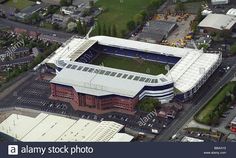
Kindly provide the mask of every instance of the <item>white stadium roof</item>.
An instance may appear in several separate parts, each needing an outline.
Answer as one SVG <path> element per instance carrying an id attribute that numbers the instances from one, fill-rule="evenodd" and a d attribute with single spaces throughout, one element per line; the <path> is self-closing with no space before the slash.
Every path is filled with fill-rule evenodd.
<path id="1" fill-rule="evenodd" d="M 236 18 L 236 9 L 234 8 L 232 8 L 229 10 L 228 11 L 226 14 L 231 16 L 235 16 Z"/>
<path id="2" fill-rule="evenodd" d="M 120 142 L 118 141 L 125 142 L 130 142 L 134 137 L 124 133 L 118 133 L 124 126 L 118 123 L 110 121 L 106 121 L 98 122 L 82 119 L 76 120 L 54 115 L 44 114 L 46 113 L 41 113 L 36 118 L 22 115 L 12 114 L 5 120 L 0 124 L 0 131 L 19 140 L 24 142 L 35 141 L 37 142 L 42 141 L 48 141 L 53 142 L 57 141 L 66 142 L 70 141 L 71 142 L 82 142 L 86 141 L 91 142 L 106 142 L 113 141 Z"/>
<path id="3" fill-rule="evenodd" d="M 57 60 L 65 60 L 74 61 L 78 58 L 95 43 L 97 42 L 93 40 L 91 40 L 76 38 L 77 37 L 70 39 L 59 48 L 52 54 L 46 59 L 45 60 L 44 62 L 49 63 L 54 63 L 54 65 Z"/>
<path id="4" fill-rule="evenodd" d="M 229 30 L 233 27 L 236 22 L 236 17 L 228 16 L 230 15 L 218 14 L 210 14 L 202 20 L 199 24 L 198 26 L 201 27 L 212 28 L 220 30 Z"/>
<path id="5" fill-rule="evenodd" d="M 203 53 L 199 51 L 194 51 L 196 52 L 190 53 L 188 54 L 184 57 L 171 69 L 167 75 L 170 78 L 172 78 L 175 84 L 174 86 L 179 90 L 184 93 L 196 86 L 199 82 L 215 64 L 218 60 L 220 56 L 220 54 L 213 54 Z"/>
<path id="6" fill-rule="evenodd" d="M 126 39 L 117 38 L 113 37 L 103 36 L 95 36 L 90 38 L 90 39 L 95 40 L 97 40 L 99 44 L 107 46 L 112 46 L 121 48 L 125 48 L 133 50 L 137 50 L 149 53 L 166 55 L 168 56 L 172 56 L 181 57 L 185 56 L 188 52 L 192 51 L 192 49 L 184 48 L 179 48 L 166 46 L 157 44 L 153 44 L 144 42 L 137 41 Z"/>
<path id="7" fill-rule="evenodd" d="M 84 93 L 96 96 L 100 96 L 116 94 L 118 95 L 130 97 L 135 97 L 142 88 L 147 85 L 155 86 L 160 85 L 160 86 L 172 83 L 172 81 L 168 78 L 165 75 L 161 74 L 157 76 L 151 75 L 122 70 L 101 66 L 94 65 L 77 62 L 72 62 L 66 61 L 67 65 L 51 80 L 51 83 L 54 83 L 63 85 L 72 86 L 77 92 Z"/>

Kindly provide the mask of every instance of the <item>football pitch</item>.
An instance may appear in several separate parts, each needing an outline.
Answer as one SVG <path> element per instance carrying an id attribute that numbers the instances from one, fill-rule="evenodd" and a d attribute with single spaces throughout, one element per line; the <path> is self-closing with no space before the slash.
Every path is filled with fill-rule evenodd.
<path id="1" fill-rule="evenodd" d="M 149 61 L 141 59 L 135 59 L 126 57 L 122 57 L 118 56 L 110 55 L 102 53 L 91 63 L 97 65 L 102 65 L 106 67 L 108 67 L 125 70 L 131 71 L 148 74 L 155 75 L 162 74 L 166 74 L 167 72 L 165 69 L 165 64 L 163 64 L 156 62 Z"/>

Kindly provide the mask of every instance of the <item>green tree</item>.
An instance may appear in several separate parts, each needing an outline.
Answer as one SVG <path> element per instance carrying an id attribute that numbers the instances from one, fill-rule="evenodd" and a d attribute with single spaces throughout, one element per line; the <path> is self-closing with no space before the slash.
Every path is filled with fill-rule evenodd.
<path id="1" fill-rule="evenodd" d="M 136 23 L 136 25 L 140 25 L 143 21 L 144 19 L 142 14 L 137 14 L 134 16 L 134 20 Z"/>
<path id="2" fill-rule="evenodd" d="M 117 37 L 117 32 L 116 25 L 114 23 L 112 26 L 112 34 L 110 34 L 114 37 Z"/>
<path id="3" fill-rule="evenodd" d="M 236 54 L 236 43 L 234 44 L 230 47 L 230 50 L 231 54 Z M 236 90 L 235 93 L 236 95 Z"/>
<path id="4" fill-rule="evenodd" d="M 60 0 L 60 5 L 63 6 L 67 6 L 72 5 L 72 0 Z"/>
<path id="5" fill-rule="evenodd" d="M 57 23 L 53 23 L 52 26 L 52 27 L 54 30 L 58 30 L 59 29 L 59 25 Z"/>
<path id="6" fill-rule="evenodd" d="M 107 29 L 105 23 L 103 24 L 102 33 L 103 35 L 107 35 Z"/>
<path id="7" fill-rule="evenodd" d="M 131 20 L 127 22 L 127 27 L 129 31 L 131 31 L 135 29 L 135 25 L 136 26 L 134 21 L 132 20 Z"/>
<path id="8" fill-rule="evenodd" d="M 107 35 L 110 36 L 111 36 L 112 32 L 112 28 L 110 24 L 108 27 Z"/>
<path id="9" fill-rule="evenodd" d="M 183 12 L 186 10 L 185 6 L 183 2 L 180 2 L 178 1 L 175 6 L 175 11 L 178 12 L 180 11 Z"/>
<path id="10" fill-rule="evenodd" d="M 95 5 L 95 4 L 93 0 L 91 0 L 89 1 L 89 5 L 92 9 Z"/>
<path id="11" fill-rule="evenodd" d="M 156 107 L 160 105 L 160 103 L 157 99 L 149 97 L 146 97 L 142 99 L 138 104 L 138 108 L 142 111 L 146 112 L 150 112 L 154 110 Z"/>
<path id="12" fill-rule="evenodd" d="M 81 36 L 83 33 L 83 27 L 81 22 L 80 19 L 77 23 L 77 31 Z"/>
<path id="13" fill-rule="evenodd" d="M 96 28 L 97 32 L 97 35 L 101 35 L 102 31 L 101 29 L 101 25 L 98 21 Z"/>

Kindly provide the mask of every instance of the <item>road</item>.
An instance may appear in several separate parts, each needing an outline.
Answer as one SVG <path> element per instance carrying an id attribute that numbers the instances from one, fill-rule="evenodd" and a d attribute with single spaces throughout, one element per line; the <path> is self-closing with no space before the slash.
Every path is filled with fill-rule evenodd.
<path id="1" fill-rule="evenodd" d="M 42 28 L 41 28 L 34 26 L 29 25 L 14 21 L 8 20 L 9 19 L 0 18 L 0 24 L 3 25 L 13 28 L 20 28 L 25 29 L 29 31 L 33 31 L 38 32 L 45 35 L 51 35 L 56 34 L 57 37 L 65 39 L 68 39 L 74 35 L 76 34 L 69 33 L 53 30 Z"/>
<path id="2" fill-rule="evenodd" d="M 216 83 L 208 92 L 208 93 L 201 98 L 198 99 L 200 99 L 197 104 L 193 105 L 192 106 L 187 112 L 183 113 L 175 120 L 172 123 L 164 132 L 164 133 L 156 138 L 155 141 L 167 141 L 176 133 L 183 128 L 185 124 L 192 120 L 193 116 L 212 98 L 220 89 L 234 77 L 234 73 L 236 72 L 236 64 L 234 64 L 230 70 L 225 74 L 221 80 Z M 233 61 L 232 59 L 231 61 Z"/>

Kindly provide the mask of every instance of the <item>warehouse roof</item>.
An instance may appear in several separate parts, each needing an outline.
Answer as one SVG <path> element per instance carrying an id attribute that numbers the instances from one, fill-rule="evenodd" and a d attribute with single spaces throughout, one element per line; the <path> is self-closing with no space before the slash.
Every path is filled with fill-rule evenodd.
<path id="1" fill-rule="evenodd" d="M 229 10 L 228 11 L 226 14 L 232 16 L 236 16 L 236 9 L 234 8 L 232 8 Z"/>
<path id="2" fill-rule="evenodd" d="M 71 86 L 78 92 L 98 96 L 110 95 L 115 94 L 123 96 L 131 97 L 135 97 L 145 85 L 158 86 L 167 85 L 173 82 L 168 78 L 165 75 L 161 74 L 157 76 L 146 74 L 117 69 L 107 67 L 88 64 L 78 62 L 74 62 L 66 61 L 64 67 L 51 81 L 51 83 L 61 84 L 64 85 Z"/>
<path id="3" fill-rule="evenodd" d="M 220 30 L 229 30 L 235 25 L 236 21 L 236 17 L 228 16 L 230 15 L 218 14 L 210 14 L 202 20 L 199 24 L 198 26 L 201 27 L 212 28 Z"/>
<path id="4" fill-rule="evenodd" d="M 196 86 L 203 77 L 209 72 L 212 67 L 216 64 L 220 57 L 220 54 L 212 54 L 195 51 L 195 52 L 187 54 L 185 57 L 181 58 L 181 59 L 170 71 L 167 75 L 170 78 L 172 78 L 175 84 L 175 88 L 176 88 L 182 92 L 186 92 Z"/>
<path id="5" fill-rule="evenodd" d="M 131 141 L 133 137 L 128 135 L 117 137 L 120 135 L 116 135 L 124 126 L 118 123 L 110 121 L 106 121 L 98 122 L 82 119 L 77 120 L 73 119 L 65 118 L 65 117 L 41 113 L 36 117 L 32 117 L 21 115 L 16 114 L 12 114 L 5 120 L 0 124 L 0 132 L 2 132 L 18 139 L 18 140 L 27 142 L 30 141 L 76 141 L 103 142 L 107 142 L 111 140 L 120 141 Z"/>

